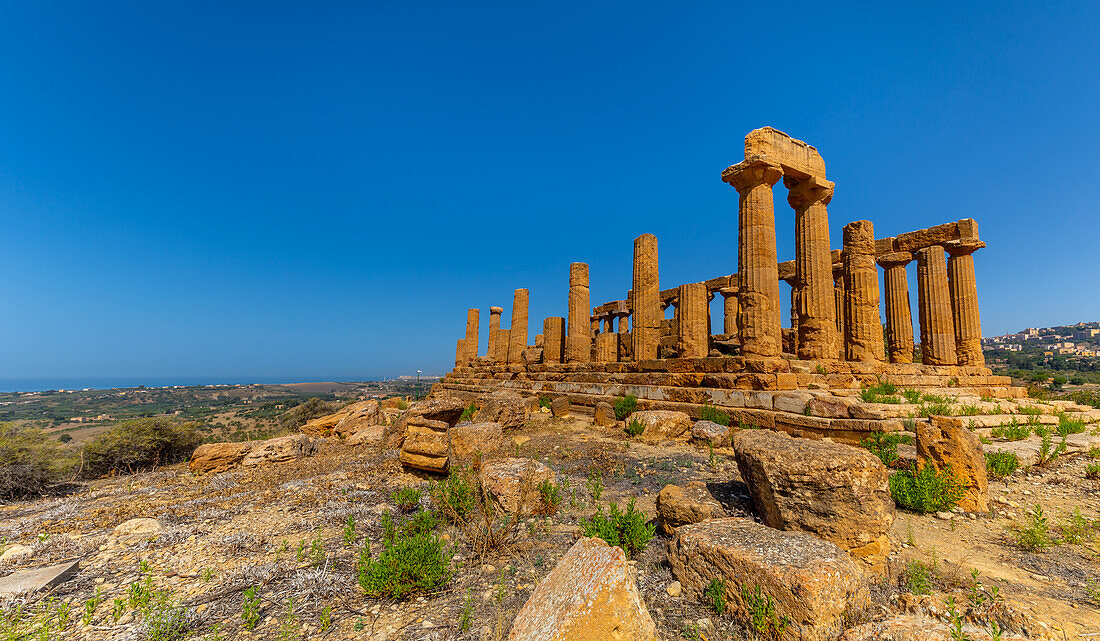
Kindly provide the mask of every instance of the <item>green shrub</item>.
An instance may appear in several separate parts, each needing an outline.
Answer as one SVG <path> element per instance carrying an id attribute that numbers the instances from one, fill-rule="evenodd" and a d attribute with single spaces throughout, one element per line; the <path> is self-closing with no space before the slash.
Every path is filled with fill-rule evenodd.
<path id="1" fill-rule="evenodd" d="M 186 608 L 176 600 L 166 591 L 157 591 L 142 611 L 142 615 L 148 641 L 174 641 L 186 638 L 189 627 Z"/>
<path id="2" fill-rule="evenodd" d="M 1091 462 L 1087 464 L 1085 470 L 1085 477 L 1092 480 L 1100 479 L 1100 463 Z"/>
<path id="3" fill-rule="evenodd" d="M 544 479 L 538 486 L 541 501 L 540 512 L 544 515 L 552 515 L 556 513 L 561 500 L 561 494 L 559 488 L 548 479 Z"/>
<path id="4" fill-rule="evenodd" d="M 947 465 L 942 472 L 937 471 L 931 464 L 918 465 L 916 471 L 904 470 L 894 473 L 889 479 L 889 486 L 895 502 L 903 508 L 920 513 L 930 513 L 952 508 L 959 501 L 965 492 L 965 488 Z"/>
<path id="5" fill-rule="evenodd" d="M 902 391 L 902 395 L 908 403 L 913 404 L 919 404 L 921 399 L 921 391 L 912 389 L 907 389 Z"/>
<path id="6" fill-rule="evenodd" d="M 1017 441 L 1027 438 L 1031 433 L 1031 428 L 1028 424 L 1021 425 L 1015 418 L 1009 423 L 994 427 L 991 431 L 991 437 L 1011 441 Z"/>
<path id="7" fill-rule="evenodd" d="M 49 438 L 40 430 L 28 427 L 18 426 L 12 423 L 0 422 L 0 500 L 4 500 L 42 493 L 47 487 L 56 481 L 59 475 L 59 448 L 57 442 Z"/>
<path id="8" fill-rule="evenodd" d="M 887 467 L 892 467 L 898 462 L 897 445 L 900 443 L 911 442 L 913 438 L 907 434 L 898 434 L 879 432 L 872 432 L 869 438 L 864 440 L 860 443 L 861 447 L 867 449 L 877 456 Z"/>
<path id="9" fill-rule="evenodd" d="M 444 548 L 441 538 L 429 533 L 421 533 L 411 536 L 392 539 L 383 542 L 384 547 L 377 559 L 372 559 L 368 547 L 362 550 L 357 566 L 359 584 L 367 596 L 401 599 L 411 595 L 429 592 L 445 585 L 451 577 L 450 565 L 452 553 Z"/>
<path id="10" fill-rule="evenodd" d="M 641 434 L 644 430 L 645 426 L 641 421 L 636 420 L 632 420 L 627 423 L 626 430 L 627 434 L 632 437 L 635 437 Z"/>
<path id="11" fill-rule="evenodd" d="M 459 422 L 463 422 L 472 420 L 478 408 L 475 404 L 471 402 L 463 411 L 459 418 Z"/>
<path id="12" fill-rule="evenodd" d="M 927 418 L 934 415 L 943 416 L 951 415 L 952 411 L 952 407 L 950 403 L 946 402 L 933 402 L 931 403 L 924 403 L 919 407 L 918 414 L 921 417 Z"/>
<path id="13" fill-rule="evenodd" d="M 430 486 L 430 494 L 433 506 L 450 522 L 460 524 L 466 521 L 476 510 L 478 506 L 480 489 L 476 473 L 471 468 L 463 466 L 452 469 L 447 478 Z"/>
<path id="14" fill-rule="evenodd" d="M 985 455 L 987 466 L 987 472 L 991 478 L 998 479 L 1009 476 L 1018 469 L 1020 463 L 1017 454 L 1013 452 L 986 452 Z"/>
<path id="15" fill-rule="evenodd" d="M 868 403 L 898 403 L 901 401 L 894 395 L 898 392 L 895 384 L 881 381 L 875 385 L 863 388 L 860 393 L 861 400 Z"/>
<path id="16" fill-rule="evenodd" d="M 401 531 L 402 536 L 408 537 L 430 533 L 439 524 L 434 512 L 425 510 L 419 512 L 414 516 L 406 521 L 402 526 Z"/>
<path id="17" fill-rule="evenodd" d="M 747 585 L 742 585 L 741 590 L 741 596 L 745 606 L 750 625 L 757 634 L 772 638 L 782 638 L 790 622 L 788 618 L 778 614 L 777 608 L 772 596 L 763 592 L 760 586 L 756 586 L 751 591 Z"/>
<path id="18" fill-rule="evenodd" d="M 711 606 L 717 615 L 720 616 L 725 613 L 727 607 L 725 593 L 726 585 L 724 579 L 713 578 L 705 589 L 705 595 L 709 601 Z"/>
<path id="19" fill-rule="evenodd" d="M 1037 459 L 1037 465 L 1043 467 L 1050 465 L 1066 451 L 1067 447 L 1067 441 L 1065 436 L 1061 437 L 1061 442 L 1056 446 L 1053 445 L 1053 441 L 1052 430 L 1048 427 L 1044 426 L 1036 428 L 1036 432 L 1041 438 L 1040 446 Z"/>
<path id="20" fill-rule="evenodd" d="M 1050 537 L 1049 525 L 1040 504 L 1036 504 L 1034 508 L 1028 512 L 1024 525 L 1017 525 L 1014 529 L 1015 540 L 1022 549 L 1033 552 L 1043 552 L 1057 543 Z"/>
<path id="21" fill-rule="evenodd" d="M 635 508 L 636 501 L 632 497 L 625 512 L 620 510 L 617 504 L 610 502 L 608 514 L 604 514 L 602 506 L 598 506 L 596 512 L 591 518 L 582 520 L 581 525 L 585 536 L 601 538 L 610 545 L 621 547 L 629 557 L 644 549 L 655 534 L 655 524 L 646 524 L 644 514 Z"/>
<path id="22" fill-rule="evenodd" d="M 410 512 L 418 507 L 422 496 L 422 490 L 410 487 L 406 487 L 395 491 L 392 495 L 392 499 L 399 509 L 406 512 Z"/>
<path id="23" fill-rule="evenodd" d="M 244 592 L 242 602 L 242 611 L 243 627 L 247 630 L 253 630 L 259 622 L 259 614 L 260 600 L 257 594 L 257 588 L 255 586 L 247 588 Z"/>
<path id="24" fill-rule="evenodd" d="M 961 415 L 966 416 L 974 416 L 979 415 L 982 413 L 980 408 L 974 405 L 965 404 L 960 407 Z"/>
<path id="25" fill-rule="evenodd" d="M 114 472 L 135 472 L 139 470 L 186 461 L 203 439 L 197 430 L 199 424 L 195 422 L 180 422 L 161 417 L 152 417 L 124 421 L 96 437 L 83 448 L 85 474 L 94 477 Z"/>
<path id="26" fill-rule="evenodd" d="M 407 401 L 403 400 L 399 400 L 396 405 L 397 405 L 397 409 L 402 410 L 407 410 L 409 405 Z"/>
<path id="27" fill-rule="evenodd" d="M 538 403 L 540 408 L 550 409 L 552 404 L 553 399 L 549 396 L 540 396 Z"/>
<path id="28" fill-rule="evenodd" d="M 932 587 L 932 582 L 931 580 L 935 573 L 935 563 L 929 564 L 914 560 L 909 560 L 906 564 L 903 574 L 907 589 L 914 594 L 923 595 L 930 594 Z"/>
<path id="29" fill-rule="evenodd" d="M 1058 434 L 1064 437 L 1073 434 L 1083 433 L 1086 429 L 1084 421 L 1080 419 L 1072 419 L 1062 413 L 1059 418 L 1059 424 L 1057 430 Z"/>
<path id="30" fill-rule="evenodd" d="M 614 404 L 614 408 L 616 419 L 621 421 L 626 419 L 632 413 L 636 410 L 637 404 L 637 397 L 633 395 L 626 395 L 616 398 Z"/>
<path id="31" fill-rule="evenodd" d="M 731 420 L 728 413 L 710 404 L 704 404 L 700 411 L 700 420 L 704 420 L 713 422 L 723 426 L 729 426 Z"/>

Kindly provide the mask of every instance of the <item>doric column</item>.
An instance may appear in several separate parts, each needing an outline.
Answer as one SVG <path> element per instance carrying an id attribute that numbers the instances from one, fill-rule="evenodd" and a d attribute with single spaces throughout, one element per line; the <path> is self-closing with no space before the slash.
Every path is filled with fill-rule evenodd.
<path id="1" fill-rule="evenodd" d="M 618 348 L 619 334 L 610 332 L 605 332 L 595 336 L 595 360 L 598 362 L 616 362 L 618 359 Z"/>
<path id="2" fill-rule="evenodd" d="M 551 363 L 559 363 L 563 361 L 564 353 L 565 317 L 551 317 L 545 319 L 543 332 L 544 340 L 544 362 Z"/>
<path id="3" fill-rule="evenodd" d="M 492 362 L 499 362 L 497 351 L 497 334 L 500 328 L 501 320 L 501 315 L 503 312 L 503 308 L 498 306 L 492 306 L 490 309 L 488 354 Z"/>
<path id="4" fill-rule="evenodd" d="M 529 294 L 528 289 L 515 289 L 510 332 L 510 341 L 507 359 L 509 363 L 523 363 L 523 351 L 528 347 L 528 310 Z"/>
<path id="5" fill-rule="evenodd" d="M 887 341 L 889 360 L 894 363 L 911 363 L 913 351 L 913 328 L 906 268 L 907 264 L 913 259 L 913 254 L 906 252 L 894 252 L 879 256 L 877 262 L 884 270 L 885 308 Z"/>
<path id="6" fill-rule="evenodd" d="M 465 364 L 466 360 L 466 342 L 465 338 L 457 339 L 456 345 L 455 366 L 457 367 Z"/>
<path id="7" fill-rule="evenodd" d="M 973 252 L 985 246 L 981 240 L 959 240 L 945 243 L 946 250 L 950 255 L 948 266 L 948 272 L 955 332 L 957 360 L 959 365 L 984 366 L 985 362 L 981 344 L 981 331 L 973 256 Z"/>
<path id="8" fill-rule="evenodd" d="M 494 362 L 500 364 L 507 363 L 511 340 L 511 330 L 502 328 L 497 330 L 496 356 Z"/>
<path id="9" fill-rule="evenodd" d="M 773 195 L 772 187 L 782 175 L 781 167 L 763 156 L 754 156 L 723 171 L 723 180 L 739 191 L 738 264 L 739 292 L 739 311 L 738 324 L 742 356 L 775 357 L 780 355 L 782 345 L 779 312 L 779 293 Z"/>
<path id="10" fill-rule="evenodd" d="M 846 356 L 849 361 L 875 362 L 884 360 L 884 351 L 880 308 L 878 274 L 875 259 L 875 237 L 871 221 L 862 220 L 847 224 L 843 229 L 843 258 L 846 292 L 845 318 L 846 336 Z"/>
<path id="11" fill-rule="evenodd" d="M 945 254 L 943 247 L 936 245 L 920 249 L 915 252 L 917 260 L 918 302 L 923 364 L 930 365 L 957 365 L 954 329 Z"/>
<path id="12" fill-rule="evenodd" d="M 660 298 L 657 238 L 651 234 L 643 234 L 634 240 L 632 306 L 632 332 L 633 352 L 635 360 L 657 359 L 658 347 L 660 336 L 660 324 L 663 317 Z"/>
<path id="13" fill-rule="evenodd" d="M 738 290 L 735 286 L 719 289 L 719 293 L 724 297 L 724 303 L 723 307 L 724 315 L 724 333 L 729 336 L 737 335 L 738 297 Z"/>
<path id="14" fill-rule="evenodd" d="M 597 335 L 601 333 L 601 319 L 597 317 L 592 317 L 591 322 L 591 328 L 593 336 Z"/>
<path id="15" fill-rule="evenodd" d="M 816 177 L 811 177 L 803 181 L 784 180 L 789 189 L 788 203 L 796 210 L 795 227 L 796 239 L 795 256 L 797 300 L 797 330 L 798 357 L 802 359 L 834 358 L 838 352 L 836 331 L 834 294 L 832 290 L 832 267 L 827 206 L 833 195 L 833 182 Z"/>
<path id="16" fill-rule="evenodd" d="M 677 317 L 679 332 L 677 347 L 678 356 L 682 358 L 699 358 L 706 357 L 709 353 L 709 308 L 707 304 L 707 292 L 705 283 L 694 283 L 679 285 L 678 292 L 679 304 L 677 308 Z"/>
<path id="17" fill-rule="evenodd" d="M 590 315 L 589 274 L 589 266 L 585 263 L 575 262 L 570 265 L 568 307 L 568 321 L 566 347 L 566 362 L 588 362 L 591 358 L 592 325 Z"/>
<path id="18" fill-rule="evenodd" d="M 617 314 L 617 329 L 619 334 L 625 334 L 629 332 L 629 314 Z"/>
<path id="19" fill-rule="evenodd" d="M 465 359 L 468 362 L 477 358 L 479 349 L 479 327 L 480 313 L 479 309 L 471 308 L 468 311 L 466 328 L 465 343 L 466 354 Z"/>
<path id="20" fill-rule="evenodd" d="M 846 335 L 845 326 L 845 302 L 846 298 L 843 267 L 833 269 L 834 285 L 834 301 L 836 312 L 837 342 L 838 350 L 837 357 L 843 361 L 846 357 L 846 350 L 845 339 Z"/>

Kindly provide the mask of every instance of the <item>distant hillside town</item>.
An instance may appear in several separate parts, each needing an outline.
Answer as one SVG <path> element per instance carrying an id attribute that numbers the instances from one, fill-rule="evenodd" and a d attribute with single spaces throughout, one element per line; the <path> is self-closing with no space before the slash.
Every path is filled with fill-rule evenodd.
<path id="1" fill-rule="evenodd" d="M 987 362 L 995 370 L 1021 376 L 1020 372 L 1034 372 L 1038 374 L 1048 374 L 1058 379 L 1057 373 L 1063 373 L 1069 376 L 1068 381 L 1074 384 L 1100 383 L 1100 320 L 1045 328 L 1028 328 L 1016 333 L 984 338 L 982 343 Z"/>

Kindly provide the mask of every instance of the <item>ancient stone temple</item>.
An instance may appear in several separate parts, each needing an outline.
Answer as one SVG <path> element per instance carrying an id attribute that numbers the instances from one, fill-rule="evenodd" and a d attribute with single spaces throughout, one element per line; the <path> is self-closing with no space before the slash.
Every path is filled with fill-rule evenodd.
<path id="1" fill-rule="evenodd" d="M 853 221 L 844 227 L 839 249 L 830 238 L 827 207 L 834 197 L 834 183 L 827 179 L 824 160 L 814 147 L 767 126 L 746 135 L 744 160 L 724 169 L 720 178 L 737 192 L 737 220 L 728 224 L 737 234 L 736 273 L 661 289 L 657 237 L 647 233 L 633 240 L 633 279 L 622 299 L 591 306 L 589 265 L 577 262 L 562 272 L 564 317 L 546 318 L 536 346 L 528 345 L 527 289 L 516 289 L 511 329 L 500 328 L 501 307 L 490 307 L 490 344 L 478 350 L 479 310 L 469 309 L 465 334 L 456 345 L 456 366 L 432 392 L 470 398 L 501 388 L 532 396 L 566 397 L 575 406 L 588 406 L 624 394 L 636 395 L 640 409 L 678 409 L 697 417 L 704 404 L 718 406 L 740 422 L 783 430 L 793 434 L 859 440 L 866 432 L 900 430 L 903 412 L 852 402 L 864 386 L 882 382 L 924 391 L 952 388 L 1000 398 L 1021 396 L 1023 391 L 985 367 L 980 344 L 981 332 L 973 254 L 983 247 L 975 220 L 964 219 L 889 237 L 876 237 L 873 221 Z M 795 225 L 795 259 L 777 261 L 775 187 L 781 180 L 786 190 Z M 790 328 L 781 317 L 780 281 L 790 286 Z M 722 296 L 722 319 L 711 319 L 711 302 L 716 294 Z M 917 333 L 910 303 L 910 282 L 917 284 Z M 912 263 L 915 279 L 907 274 Z"/>

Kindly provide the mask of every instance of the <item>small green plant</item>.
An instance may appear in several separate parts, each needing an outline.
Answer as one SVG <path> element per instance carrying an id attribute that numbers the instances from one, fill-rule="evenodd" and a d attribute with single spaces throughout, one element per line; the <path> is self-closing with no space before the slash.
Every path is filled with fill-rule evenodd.
<path id="1" fill-rule="evenodd" d="M 1020 424 L 1015 418 L 1009 422 L 995 427 L 991 431 L 991 437 L 1011 441 L 1017 441 L 1027 438 L 1031 433 L 1031 426 L 1027 424 Z"/>
<path id="2" fill-rule="evenodd" d="M 602 476 L 598 469 L 591 469 L 586 481 L 586 488 L 589 492 L 594 505 L 600 501 L 604 488 L 602 480 Z"/>
<path id="3" fill-rule="evenodd" d="M 983 585 L 978 577 L 980 573 L 976 567 L 971 570 L 971 582 L 967 596 L 971 608 L 976 610 L 981 607 L 987 602 L 988 598 L 983 589 Z"/>
<path id="4" fill-rule="evenodd" d="M 974 405 L 968 404 L 963 404 L 960 408 L 961 415 L 966 416 L 976 416 L 982 413 L 980 408 Z"/>
<path id="5" fill-rule="evenodd" d="M 561 494 L 558 486 L 554 484 L 548 479 L 544 479 L 538 486 L 541 501 L 540 512 L 544 515 L 552 515 L 556 513 L 561 500 Z"/>
<path id="6" fill-rule="evenodd" d="M 251 630 L 255 629 L 259 622 L 260 617 L 259 615 L 260 599 L 257 594 L 257 588 L 253 586 L 246 589 L 243 594 L 242 603 L 242 619 L 245 630 Z"/>
<path id="7" fill-rule="evenodd" d="M 1089 458 L 1096 459 L 1100 458 L 1100 446 L 1092 446 L 1086 454 Z"/>
<path id="8" fill-rule="evenodd" d="M 920 417 L 927 418 L 935 415 L 942 416 L 952 414 L 952 407 L 950 403 L 945 401 L 929 402 L 924 403 L 919 407 L 918 414 Z"/>
<path id="9" fill-rule="evenodd" d="M 785 633 L 790 622 L 788 618 L 779 614 L 774 600 L 771 595 L 764 593 L 759 586 L 755 586 L 751 591 L 747 585 L 743 585 L 740 590 L 751 627 L 758 634 L 779 638 Z"/>
<path id="10" fill-rule="evenodd" d="M 538 403 L 540 408 L 550 409 L 552 404 L 553 399 L 549 396 L 540 396 Z"/>
<path id="11" fill-rule="evenodd" d="M 284 615 L 280 620 L 278 636 L 279 641 L 288 641 L 299 638 L 301 631 L 301 626 L 295 608 L 295 604 L 292 597 L 288 597 L 286 605 L 286 611 Z"/>
<path id="12" fill-rule="evenodd" d="M 895 396 L 897 392 L 897 386 L 891 383 L 881 381 L 875 385 L 863 388 L 860 393 L 861 401 L 869 403 L 900 403 L 900 399 Z"/>
<path id="13" fill-rule="evenodd" d="M 1080 508 L 1075 508 L 1073 512 L 1069 515 L 1068 520 L 1060 525 L 1062 543 L 1076 544 L 1092 537 L 1092 525 L 1088 519 L 1080 512 Z"/>
<path id="14" fill-rule="evenodd" d="M 913 404 L 919 404 L 921 399 L 921 393 L 919 390 L 909 389 L 901 391 L 901 395 L 905 398 L 908 403 Z"/>
<path id="15" fill-rule="evenodd" d="M 912 439 L 907 435 L 903 435 L 881 432 L 872 432 L 869 438 L 865 439 L 860 443 L 861 447 L 867 449 L 878 457 L 886 467 L 893 467 L 899 460 L 897 449 L 898 444 L 904 442 L 908 439 Z"/>
<path id="16" fill-rule="evenodd" d="M 322 632 L 327 632 L 332 626 L 332 605 L 328 605 L 323 608 L 319 614 L 319 625 Z"/>
<path id="17" fill-rule="evenodd" d="M 128 602 L 131 608 L 137 610 L 141 609 L 147 606 L 153 595 L 152 582 L 151 577 L 146 575 L 144 579 L 128 585 Z"/>
<path id="18" fill-rule="evenodd" d="M 985 455 L 987 467 L 987 472 L 990 477 L 996 479 L 1005 478 L 1015 472 L 1019 467 L 1020 463 L 1017 454 L 1013 452 L 997 451 L 995 452 L 986 452 Z"/>
<path id="19" fill-rule="evenodd" d="M 601 538 L 610 545 L 621 547 L 629 557 L 645 548 L 648 543 L 655 535 L 656 524 L 646 524 L 644 514 L 636 509 L 636 500 L 631 498 L 626 511 L 621 511 L 616 503 L 610 503 L 608 511 L 605 516 L 602 506 L 598 506 L 595 514 L 591 518 L 580 521 L 585 536 Z"/>
<path id="20" fill-rule="evenodd" d="M 452 553 L 445 548 L 441 539 L 430 533 L 422 533 L 412 536 L 392 539 L 383 542 L 384 547 L 377 559 L 372 559 L 368 548 L 363 548 L 357 566 L 359 584 L 367 596 L 401 599 L 413 594 L 425 593 L 445 585 L 451 577 L 450 565 Z"/>
<path id="21" fill-rule="evenodd" d="M 955 597 L 951 595 L 947 600 L 947 612 L 950 625 L 950 633 L 953 641 L 969 641 L 969 638 L 963 630 L 964 616 L 957 611 Z"/>
<path id="22" fill-rule="evenodd" d="M 466 598 L 459 619 L 459 632 L 465 632 L 469 630 L 472 622 L 473 600 L 473 596 L 471 591 L 468 587 Z"/>
<path id="23" fill-rule="evenodd" d="M 1086 478 L 1094 480 L 1100 479 L 1100 463 L 1092 462 L 1086 465 L 1084 474 Z"/>
<path id="24" fill-rule="evenodd" d="M 208 583 L 212 580 L 214 576 L 214 572 L 212 568 L 207 567 L 203 569 L 202 578 L 203 582 Z"/>
<path id="25" fill-rule="evenodd" d="M 1047 467 L 1064 454 L 1067 448 L 1067 439 L 1063 436 L 1060 443 L 1056 446 L 1053 445 L 1052 429 L 1045 427 L 1036 430 L 1036 432 L 1041 438 L 1040 446 L 1037 459 L 1037 465 L 1041 467 Z"/>
<path id="26" fill-rule="evenodd" d="M 459 422 L 463 422 L 472 420 L 478 409 L 475 403 L 470 403 L 463 411 L 459 418 Z"/>
<path id="27" fill-rule="evenodd" d="M 614 410 L 616 419 L 621 421 L 626 420 L 627 417 L 634 412 L 637 406 L 637 397 L 633 395 L 626 395 L 616 398 L 614 405 Z"/>
<path id="28" fill-rule="evenodd" d="M 700 420 L 704 420 L 713 422 L 723 426 L 729 426 L 730 422 L 730 417 L 728 413 L 710 404 L 704 404 L 700 410 Z"/>
<path id="29" fill-rule="evenodd" d="M 1090 602 L 1095 605 L 1100 605 L 1100 582 L 1090 578 L 1087 582 L 1086 587 L 1086 594 Z"/>
<path id="30" fill-rule="evenodd" d="M 126 610 L 126 601 L 122 598 L 113 598 L 113 604 L 111 613 L 112 619 L 116 624 Z"/>
<path id="31" fill-rule="evenodd" d="M 632 420 L 627 423 L 626 430 L 627 434 L 632 437 L 640 436 L 645 429 L 645 425 L 641 421 L 637 420 Z"/>
<path id="32" fill-rule="evenodd" d="M 815 365 L 814 371 L 816 374 L 823 375 L 828 373 L 827 368 L 823 364 L 819 363 Z"/>
<path id="33" fill-rule="evenodd" d="M 429 511 L 422 511 L 417 513 L 414 517 L 405 522 L 401 529 L 401 535 L 406 537 L 426 534 L 434 530 L 438 524 L 438 520 L 433 512 Z"/>
<path id="34" fill-rule="evenodd" d="M 422 490 L 410 487 L 406 487 L 393 492 L 392 499 L 395 505 L 404 512 L 410 512 L 418 507 L 422 497 Z"/>
<path id="35" fill-rule="evenodd" d="M 931 580 L 935 573 L 934 563 L 930 564 L 915 560 L 910 560 L 906 564 L 903 574 L 908 590 L 914 594 L 923 595 L 930 594 L 932 587 L 932 582 Z"/>
<path id="36" fill-rule="evenodd" d="M 326 556 L 324 548 L 323 537 L 319 528 L 314 537 L 310 543 L 309 558 L 315 563 L 319 563 L 323 561 Z"/>
<path id="37" fill-rule="evenodd" d="M 185 638 L 189 628 L 186 609 L 166 591 L 157 591 L 142 612 L 143 617 L 146 628 L 146 638 L 150 641 L 175 641 Z"/>
<path id="38" fill-rule="evenodd" d="M 101 587 L 97 587 L 93 596 L 86 601 L 84 605 L 84 611 L 82 617 L 82 621 L 83 625 L 87 626 L 91 624 L 93 620 L 95 612 L 100 604 L 103 600 L 103 592 Z"/>
<path id="39" fill-rule="evenodd" d="M 1015 527 L 1014 532 L 1016 542 L 1022 549 L 1032 552 L 1042 552 L 1055 545 L 1055 541 L 1050 537 L 1049 524 L 1041 505 L 1037 503 L 1033 509 L 1027 513 L 1024 523 Z"/>
<path id="40" fill-rule="evenodd" d="M 349 514 L 347 521 L 342 531 L 342 535 L 341 537 L 346 547 L 349 547 L 355 544 L 356 538 L 356 524 L 354 515 Z"/>
<path id="41" fill-rule="evenodd" d="M 407 410 L 409 405 L 407 401 L 403 400 L 398 400 L 396 404 L 398 410 Z"/>
<path id="42" fill-rule="evenodd" d="M 726 585 L 724 579 L 713 578 L 710 582 L 705 590 L 705 595 L 709 601 L 711 606 L 717 615 L 720 616 L 724 614 L 727 608 L 725 593 Z"/>
<path id="43" fill-rule="evenodd" d="M 940 472 L 928 463 L 922 465 L 918 463 L 916 471 L 902 470 L 895 473 L 889 478 L 890 491 L 896 503 L 903 508 L 920 513 L 929 513 L 949 509 L 958 503 L 966 489 L 954 474 L 949 465 Z"/>
<path id="44" fill-rule="evenodd" d="M 478 505 L 478 489 L 476 473 L 467 466 L 463 466 L 452 470 L 445 480 L 432 484 L 429 491 L 433 506 L 449 521 L 453 523 L 463 523 L 475 512 Z"/>
<path id="45" fill-rule="evenodd" d="M 1059 423 L 1057 428 L 1057 432 L 1060 436 L 1065 437 L 1074 434 L 1084 433 L 1086 427 L 1083 420 L 1070 418 L 1064 413 L 1059 416 Z"/>

